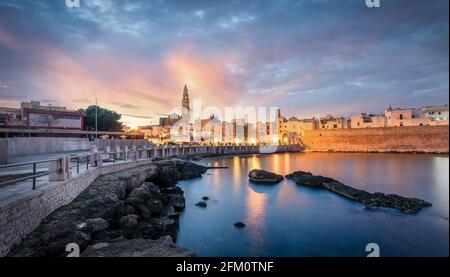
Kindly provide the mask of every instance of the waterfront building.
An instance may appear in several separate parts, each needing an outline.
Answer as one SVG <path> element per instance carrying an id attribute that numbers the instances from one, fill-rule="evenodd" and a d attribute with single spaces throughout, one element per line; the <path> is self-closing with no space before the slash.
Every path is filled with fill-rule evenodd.
<path id="1" fill-rule="evenodd" d="M 350 122 L 350 128 L 372 128 L 385 127 L 386 125 L 386 121 L 384 116 L 382 115 L 372 115 L 374 114 L 367 115 L 366 113 L 362 113 L 358 115 L 356 115 L 351 117 Z"/>
<path id="2" fill-rule="evenodd" d="M 412 126 L 416 126 L 431 125 L 431 120 L 427 118 L 422 116 L 422 113 L 420 109 L 412 108 L 393 108 L 390 106 L 385 112 L 386 127 L 393 127 Z"/>
<path id="3" fill-rule="evenodd" d="M 163 127 L 159 125 L 150 125 L 146 126 L 139 126 L 138 128 L 139 132 L 143 133 L 145 139 L 150 139 L 159 138 L 163 132 L 164 127 Z"/>
<path id="4" fill-rule="evenodd" d="M 47 106 L 41 105 L 39 101 L 32 101 L 28 102 L 21 102 L 20 109 L 16 108 L 0 108 L 0 126 L 3 127 L 24 128 L 37 129 L 35 128 L 45 129 L 49 131 L 56 129 L 79 130 L 83 130 L 83 126 L 84 114 L 80 112 L 68 110 L 66 107 L 56 106 Z"/>
<path id="5" fill-rule="evenodd" d="M 319 121 L 319 129 L 343 129 L 345 124 L 345 122 L 344 118 L 337 118 L 332 115 L 333 114 L 328 114 L 324 117 L 321 117 Z"/>
<path id="6" fill-rule="evenodd" d="M 22 114 L 21 109 L 15 108 L 4 107 L 0 107 L 0 127 L 16 127 L 22 125 Z"/>
<path id="7" fill-rule="evenodd" d="M 441 106 L 425 106 L 420 108 L 423 117 L 430 119 L 432 125 L 448 125 L 449 117 L 449 109 L 448 105 L 445 105 Z"/>
<path id="8" fill-rule="evenodd" d="M 284 124 L 284 130 L 288 133 L 296 133 L 300 135 L 302 135 L 304 131 L 318 129 L 318 123 L 315 117 L 306 119 L 298 119 L 295 117 L 290 117 Z"/>
<path id="9" fill-rule="evenodd" d="M 295 117 L 291 117 L 285 122 L 283 127 L 287 136 L 287 141 L 285 138 L 285 142 L 289 144 L 294 144 L 299 142 L 299 138 L 302 136 L 305 131 L 311 130 L 318 129 L 318 123 L 316 119 L 317 118 L 302 119 L 298 119 Z"/>

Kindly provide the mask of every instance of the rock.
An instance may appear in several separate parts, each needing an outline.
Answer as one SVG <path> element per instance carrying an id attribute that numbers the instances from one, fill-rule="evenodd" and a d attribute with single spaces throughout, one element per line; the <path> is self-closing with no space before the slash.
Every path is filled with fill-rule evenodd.
<path id="1" fill-rule="evenodd" d="M 275 184 L 280 182 L 285 178 L 281 175 L 280 175 L 270 172 L 264 170 L 254 169 L 249 172 L 249 179 L 252 183 L 261 184 Z"/>
<path id="2" fill-rule="evenodd" d="M 147 190 L 151 192 L 151 193 L 155 195 L 159 195 L 161 193 L 159 187 L 154 184 L 155 183 L 149 182 L 145 182 L 142 184 L 142 188 L 143 187 Z"/>
<path id="3" fill-rule="evenodd" d="M 286 177 L 295 181 L 299 184 L 302 185 L 319 188 L 326 189 L 347 198 L 364 204 L 368 210 L 373 210 L 379 207 L 393 208 L 405 213 L 416 213 L 421 209 L 428 206 L 431 206 L 431 203 L 415 198 L 409 198 L 393 194 L 385 194 L 380 192 L 370 193 L 366 191 L 353 188 L 331 178 L 314 175 L 308 172 L 297 171 L 293 173 L 286 176 Z"/>
<path id="4" fill-rule="evenodd" d="M 132 214 L 136 213 L 136 212 L 135 208 L 131 205 L 126 205 L 125 208 L 125 215 L 128 214 Z"/>
<path id="5" fill-rule="evenodd" d="M 174 244 L 172 238 L 169 236 L 164 236 L 157 240 L 139 239 L 134 239 L 122 242 L 106 243 L 101 243 L 89 246 L 81 255 L 83 257 L 196 257 L 195 253 L 186 249 L 178 247 Z"/>
<path id="6" fill-rule="evenodd" d="M 140 205 L 138 209 L 138 213 L 143 219 L 147 219 L 150 218 L 151 214 L 151 212 L 146 206 L 142 205 Z"/>
<path id="7" fill-rule="evenodd" d="M 178 220 L 180 216 L 180 213 L 176 212 L 172 213 L 167 214 L 167 217 L 173 219 Z"/>
<path id="8" fill-rule="evenodd" d="M 152 180 L 155 184 L 161 188 L 171 187 L 175 186 L 176 182 L 179 180 L 191 179 L 192 178 L 199 177 L 207 171 L 206 167 L 187 161 L 179 159 L 172 159 L 168 160 L 162 160 L 155 163 L 158 168 L 158 176 Z"/>
<path id="9" fill-rule="evenodd" d="M 202 200 L 207 201 L 210 199 L 208 196 L 204 196 L 203 195 Z"/>
<path id="10" fill-rule="evenodd" d="M 87 224 L 86 222 L 82 222 L 77 224 L 76 223 L 75 228 L 78 230 L 82 230 L 80 231 L 85 230 L 86 230 L 88 225 Z"/>
<path id="11" fill-rule="evenodd" d="M 132 228 L 136 227 L 139 221 L 139 216 L 136 214 L 131 214 L 124 216 L 119 220 L 119 224 L 127 228 Z"/>
<path id="12" fill-rule="evenodd" d="M 184 193 L 184 192 L 180 187 L 176 186 L 174 187 L 166 188 L 162 188 L 161 191 L 161 193 L 166 194 L 174 194 L 183 195 Z"/>
<path id="13" fill-rule="evenodd" d="M 142 185 L 142 186 L 135 189 L 128 195 L 127 199 L 135 199 L 139 200 L 143 202 L 147 201 L 147 200 L 155 198 L 154 194 L 152 192 L 147 185 Z"/>
<path id="14" fill-rule="evenodd" d="M 246 226 L 246 224 L 242 223 L 244 222 L 239 221 L 235 223 L 234 222 L 234 226 L 238 228 L 245 228 Z"/>
<path id="15" fill-rule="evenodd" d="M 155 239 L 159 238 L 163 236 L 169 235 L 175 240 L 177 236 L 178 224 L 178 220 L 173 219 L 166 217 L 160 218 L 153 218 L 148 221 L 142 222 L 138 226 L 132 236 L 134 238 L 148 238 Z"/>
<path id="16" fill-rule="evenodd" d="M 172 195 L 172 196 L 169 201 L 169 204 L 176 210 L 180 210 L 184 208 L 185 206 L 185 198 L 183 196 L 179 195 L 175 194 L 177 195 Z"/>
<path id="17" fill-rule="evenodd" d="M 123 236 L 123 232 L 120 230 L 113 230 L 111 231 L 106 231 L 100 239 L 101 240 L 107 242 L 114 242 L 126 240 L 127 239 Z"/>
<path id="18" fill-rule="evenodd" d="M 172 199 L 174 195 L 183 196 L 183 190 L 173 185 L 179 180 L 199 176 L 205 172 L 207 168 L 189 162 L 176 159 L 171 159 L 99 176 L 91 185 L 82 192 L 69 204 L 59 208 L 46 217 L 37 228 L 26 237 L 19 246 L 14 247 L 7 256 L 42 256 L 51 257 L 66 256 L 65 246 L 69 243 L 78 243 L 82 251 L 91 244 L 115 242 L 137 237 L 148 237 L 157 238 L 168 235 L 175 239 L 179 224 L 178 219 L 179 215 L 171 205 L 181 207 L 184 202 L 179 198 Z M 168 188 L 162 194 L 161 190 L 164 188 Z M 139 233 L 142 229 L 145 233 Z"/>
<path id="19" fill-rule="evenodd" d="M 109 222 L 102 218 L 93 218 L 95 219 L 90 219 L 86 220 L 87 225 L 87 229 L 92 232 L 97 232 L 102 231 L 108 228 L 109 226 Z"/>
<path id="20" fill-rule="evenodd" d="M 285 176 L 287 179 L 291 179 L 298 183 L 306 186 L 313 187 L 322 188 L 324 182 L 328 182 L 333 181 L 333 179 L 321 176 L 316 176 L 309 172 L 299 171 L 297 171 Z"/>
<path id="21" fill-rule="evenodd" d="M 147 204 L 146 204 L 149 209 L 149 210 L 152 215 L 156 215 L 160 213 L 163 209 L 163 205 L 161 201 L 162 200 L 150 200 L 152 201 L 148 201 Z"/>
<path id="22" fill-rule="evenodd" d="M 206 208 L 207 207 L 207 203 L 203 201 L 196 203 L 195 205 L 199 207 Z"/>

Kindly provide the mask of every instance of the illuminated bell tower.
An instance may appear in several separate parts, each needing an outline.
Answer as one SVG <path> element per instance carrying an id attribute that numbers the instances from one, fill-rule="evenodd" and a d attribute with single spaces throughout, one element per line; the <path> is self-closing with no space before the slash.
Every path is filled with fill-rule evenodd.
<path id="1" fill-rule="evenodd" d="M 187 85 L 186 84 L 183 91 L 182 106 L 182 117 L 185 117 L 189 115 L 190 111 L 190 103 L 188 91 Z"/>

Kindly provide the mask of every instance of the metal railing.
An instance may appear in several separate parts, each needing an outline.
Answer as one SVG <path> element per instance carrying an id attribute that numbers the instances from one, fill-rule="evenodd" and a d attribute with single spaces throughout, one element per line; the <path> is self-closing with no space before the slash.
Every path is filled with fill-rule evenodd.
<path id="1" fill-rule="evenodd" d="M 86 155 L 82 156 L 71 156 L 70 159 L 70 163 L 75 162 L 75 164 L 68 167 L 71 169 L 76 168 L 76 173 L 79 174 L 80 172 L 80 165 L 82 165 L 86 164 L 86 171 L 87 169 L 88 171 L 91 160 L 90 162 L 90 155 Z"/>
<path id="2" fill-rule="evenodd" d="M 44 160 L 29 162 L 10 164 L 4 165 L 0 165 L 0 169 L 7 168 L 21 167 L 29 165 L 32 165 L 32 171 L 27 176 L 21 177 L 6 181 L 0 182 L 0 187 L 9 184 L 24 181 L 31 179 L 32 179 L 32 187 L 34 191 L 36 188 L 36 180 L 39 176 L 40 177 L 54 173 L 60 172 L 62 170 L 48 171 L 38 173 L 37 170 L 37 166 L 38 164 L 54 162 L 58 161 L 58 159 L 51 159 L 49 160 Z"/>
<path id="3" fill-rule="evenodd" d="M 67 167 L 70 173 L 75 168 L 76 173 L 79 174 L 83 166 L 87 171 L 91 167 L 101 167 L 103 161 L 114 164 L 120 161 L 126 162 L 157 158 L 160 157 L 162 158 L 174 156 L 187 156 L 203 154 L 225 154 L 234 152 L 239 153 L 251 150 L 247 147 L 255 147 L 250 145 L 245 145 L 239 146 L 233 145 L 211 146 L 206 146 L 196 145 L 192 146 L 180 145 L 170 145 L 166 146 L 157 146 L 149 148 L 137 149 L 122 151 L 119 150 L 113 151 L 108 150 L 104 152 L 95 152 L 99 156 L 93 156 L 94 152 L 86 155 L 61 157 L 54 159 L 36 161 L 12 164 L 0 165 L 0 170 L 6 168 L 14 168 L 32 165 L 31 171 L 21 174 L 4 175 L 6 181 L 1 181 L 2 176 L 0 176 L 0 187 L 2 186 L 32 179 L 32 186 L 34 191 L 36 187 L 37 178 L 55 173 L 64 175 L 67 169 L 62 169 L 63 164 L 69 163 Z M 38 172 L 38 164 L 49 163 L 49 169 L 43 172 Z M 55 166 L 50 166 L 52 162 L 59 162 Z M 14 178 L 14 175 L 26 175 L 20 177 Z M 58 170 L 51 170 L 56 167 Z M 107 159 L 103 159 L 106 155 Z"/>
<path id="4" fill-rule="evenodd" d="M 109 161 L 113 163 L 114 164 L 118 161 L 123 161 L 125 162 L 129 160 L 137 160 L 139 159 L 141 155 L 140 155 L 142 150 L 138 150 L 134 151 L 114 151 L 104 152 L 100 154 L 108 156 L 108 159 L 105 161 Z"/>
<path id="5" fill-rule="evenodd" d="M 0 182 L 0 187 L 6 185 L 28 180 L 32 179 L 32 187 L 35 191 L 36 187 L 37 178 L 49 175 L 55 173 L 62 174 L 63 172 L 62 166 L 63 158 L 55 158 L 57 159 L 52 159 L 12 164 L 0 165 L 0 169 L 22 167 L 30 165 L 32 166 L 31 171 L 19 174 L 15 174 L 5 175 L 3 177 L 18 175 L 25 175 L 25 176 L 12 179 Z M 91 154 L 86 155 L 74 156 L 69 156 L 69 162 L 70 160 L 69 169 L 71 170 L 76 168 L 76 174 L 80 173 L 81 166 L 85 166 L 88 171 L 91 163 Z M 49 166 L 48 165 L 49 169 L 42 172 L 38 172 L 37 164 L 43 164 L 48 162 Z M 50 170 L 50 162 L 58 162 L 62 163 L 58 165 L 56 170 Z"/>

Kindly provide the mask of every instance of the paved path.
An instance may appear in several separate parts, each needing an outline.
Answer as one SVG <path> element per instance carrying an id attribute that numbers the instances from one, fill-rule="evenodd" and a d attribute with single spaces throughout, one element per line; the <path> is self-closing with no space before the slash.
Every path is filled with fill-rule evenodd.
<path id="1" fill-rule="evenodd" d="M 32 179 L 27 180 L 0 186 L 0 201 L 4 200 L 10 197 L 32 190 Z M 88 151 L 78 151 L 74 152 L 65 152 L 48 154 L 34 155 L 20 156 L 9 159 L 9 164 L 30 162 L 35 161 L 50 160 L 65 155 L 84 155 L 90 152 Z M 21 175 L 31 173 L 33 169 L 32 165 L 25 165 L 11 168 L 0 168 L 0 182 L 2 179 L 2 177 L 8 176 L 8 180 L 19 174 Z M 36 179 L 36 187 L 42 187 L 48 184 L 48 176 L 43 176 Z M 37 172 L 43 172 L 48 171 L 48 162 L 37 164 Z M 80 165 L 80 173 L 86 170 L 86 166 Z M 72 176 L 76 176 L 76 168 L 72 168 Z M 71 162 L 71 166 L 76 164 L 76 162 Z"/>

